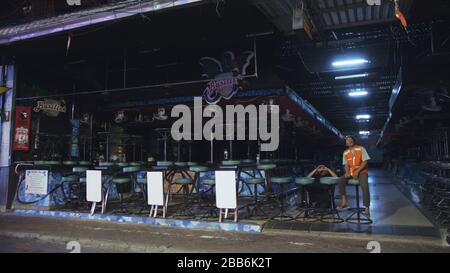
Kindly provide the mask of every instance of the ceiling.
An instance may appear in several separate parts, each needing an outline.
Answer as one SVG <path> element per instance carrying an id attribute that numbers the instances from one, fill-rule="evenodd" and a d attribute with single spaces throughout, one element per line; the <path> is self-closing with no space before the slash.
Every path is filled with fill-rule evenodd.
<path id="1" fill-rule="evenodd" d="M 414 58 L 426 54 L 430 47 L 433 21 L 448 17 L 449 6 L 448 1 L 422 1 L 402 0 L 398 2 L 409 23 L 407 32 L 401 25 L 395 14 L 394 1 L 382 0 L 380 6 L 368 4 L 366 0 L 280 0 L 276 1 L 254 0 L 255 5 L 285 37 L 280 47 L 277 69 L 279 75 L 304 98 L 308 100 L 342 132 L 354 133 L 362 130 L 377 133 L 382 129 L 390 113 L 389 100 L 401 67 L 406 64 L 405 60 Z M 293 14 L 296 14 L 295 10 L 305 12 L 305 17 L 311 21 L 313 37 L 309 38 L 302 29 L 293 28 Z M 356 57 L 363 58 L 371 62 L 344 70 L 331 66 L 332 62 L 343 59 L 348 60 Z M 367 73 L 365 77 L 338 80 L 334 77 Z M 349 97 L 350 91 L 366 91 L 368 95 L 360 97 Z M 355 117 L 360 114 L 367 114 L 371 116 L 370 120 L 357 121 Z"/>
<path id="2" fill-rule="evenodd" d="M 401 66 L 430 54 L 431 35 L 434 20 L 447 20 L 450 13 L 450 1 L 442 0 L 427 1 L 399 0 L 399 4 L 409 23 L 407 33 L 395 16 L 393 1 L 381 0 L 381 6 L 369 6 L 365 0 L 241 0 L 211 1 L 207 4 L 173 11 L 166 14 L 140 14 L 124 21 L 72 31 L 72 44 L 69 54 L 66 53 L 67 34 L 54 35 L 46 39 L 35 40 L 31 43 L 15 45 L 14 49 L 23 61 L 28 62 L 35 81 L 48 77 L 59 86 L 48 87 L 69 92 L 75 90 L 99 90 L 124 86 L 122 81 L 124 48 L 128 51 L 128 86 L 153 84 L 152 78 L 165 81 L 184 81 L 201 73 L 197 59 L 205 54 L 213 56 L 228 48 L 242 48 L 252 44 L 248 34 L 267 33 L 257 38 L 259 75 L 263 86 L 286 84 L 311 103 L 327 119 L 343 133 L 364 130 L 369 130 L 375 133 L 382 129 L 389 115 L 389 99 Z M 348 56 L 359 56 L 371 61 L 360 67 L 344 70 L 331 66 L 332 62 Z M 304 10 L 312 25 L 312 39 L 301 30 L 293 27 L 293 16 Z M 369 94 L 364 97 L 349 97 L 348 92 L 362 89 Z M 334 77 L 367 73 L 367 77 L 339 80 Z M 186 91 L 179 88 L 165 88 L 161 91 L 166 95 Z M 368 121 L 357 122 L 354 117 L 359 114 L 368 114 L 372 118 Z M 142 90 L 146 94 L 160 96 L 157 90 Z M 41 48 L 43 52 L 36 54 L 29 49 Z M 441 56 L 429 61 L 433 63 L 446 58 Z M 149 73 L 157 65 L 159 71 Z M 51 74 L 44 69 L 53 69 Z M 55 81 L 55 76 L 62 81 Z M 255 82 L 252 88 L 259 85 Z"/>

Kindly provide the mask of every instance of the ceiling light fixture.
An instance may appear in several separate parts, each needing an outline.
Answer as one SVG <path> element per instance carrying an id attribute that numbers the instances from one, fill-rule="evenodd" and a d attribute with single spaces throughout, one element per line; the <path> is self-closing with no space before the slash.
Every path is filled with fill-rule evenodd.
<path id="1" fill-rule="evenodd" d="M 350 92 L 347 94 L 351 97 L 358 97 L 365 96 L 369 93 L 366 91 L 354 91 Z"/>
<path id="2" fill-rule="evenodd" d="M 368 77 L 369 74 L 367 73 L 363 73 L 361 74 L 356 74 L 340 76 L 336 76 L 335 79 L 336 80 L 352 79 L 357 78 Z"/>
<path id="3" fill-rule="evenodd" d="M 371 116 L 367 114 L 359 114 L 361 115 L 356 115 L 356 119 L 359 120 L 363 120 L 361 119 L 367 120 L 371 118 Z"/>
<path id="4" fill-rule="evenodd" d="M 353 66 L 365 64 L 370 62 L 369 61 L 365 59 L 348 59 L 350 60 L 336 61 L 331 64 L 335 67 L 342 67 Z"/>

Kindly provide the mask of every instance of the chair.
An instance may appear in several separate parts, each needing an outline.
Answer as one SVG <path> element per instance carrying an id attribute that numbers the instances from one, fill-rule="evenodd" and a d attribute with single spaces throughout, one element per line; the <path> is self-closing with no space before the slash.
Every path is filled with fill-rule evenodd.
<path id="1" fill-rule="evenodd" d="M 329 194 L 331 204 L 331 208 L 327 209 L 324 209 L 324 214 L 321 216 L 320 221 L 327 223 L 343 223 L 344 219 L 341 218 L 339 213 L 336 207 L 334 197 L 335 190 L 335 186 L 339 183 L 339 178 L 337 177 L 323 177 L 321 178 L 320 179 L 320 183 L 329 186 L 328 192 Z"/>
<path id="2" fill-rule="evenodd" d="M 356 208 L 351 208 L 349 209 L 352 213 L 347 217 L 345 221 L 349 223 L 358 224 L 370 224 L 373 222 L 370 218 L 363 214 L 362 213 L 364 210 L 364 208 L 360 208 L 359 186 L 360 184 L 359 180 L 355 179 L 350 179 L 348 182 L 349 185 L 351 185 L 355 186 L 356 196 Z"/>

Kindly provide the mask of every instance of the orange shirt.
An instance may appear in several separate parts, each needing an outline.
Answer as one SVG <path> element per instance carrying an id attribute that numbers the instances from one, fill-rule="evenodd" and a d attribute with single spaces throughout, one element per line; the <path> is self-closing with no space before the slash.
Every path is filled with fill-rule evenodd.
<path id="1" fill-rule="evenodd" d="M 363 162 L 364 161 L 370 160 L 370 158 L 366 151 L 364 147 L 356 145 L 355 146 L 344 151 L 343 156 L 343 165 L 349 165 L 350 175 L 353 175 Z M 368 166 L 367 166 L 362 170 L 360 171 L 363 173 L 368 173 Z"/>

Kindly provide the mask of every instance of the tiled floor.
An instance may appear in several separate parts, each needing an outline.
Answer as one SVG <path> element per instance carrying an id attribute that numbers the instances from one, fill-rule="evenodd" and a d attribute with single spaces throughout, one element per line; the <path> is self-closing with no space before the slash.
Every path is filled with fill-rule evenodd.
<path id="1" fill-rule="evenodd" d="M 337 224 L 311 223 L 304 223 L 296 221 L 287 222 L 271 221 L 265 224 L 265 228 L 298 230 L 319 231 L 346 232 L 355 232 L 371 234 L 401 235 L 408 236 L 414 236 L 439 237 L 439 231 L 424 215 L 416 206 L 416 205 L 401 192 L 398 186 L 398 181 L 383 170 L 371 170 L 369 176 L 369 181 L 371 197 L 372 201 L 371 206 L 371 218 L 374 223 L 367 225 L 361 225 L 346 223 Z M 347 192 L 350 199 L 350 206 L 355 206 L 356 202 L 355 193 L 355 188 L 349 185 Z M 347 210 L 340 210 L 341 218 L 345 218 L 349 213 Z M 360 201 L 362 204 L 362 196 L 360 195 Z M 338 199 L 335 203 L 339 203 Z"/>
<path id="2" fill-rule="evenodd" d="M 240 222 L 261 225 L 265 228 L 311 231 L 344 232 L 387 235 L 421 236 L 432 237 L 440 237 L 439 230 L 424 215 L 418 208 L 412 200 L 414 200 L 414 194 L 400 187 L 399 181 L 383 170 L 372 169 L 369 174 L 369 182 L 372 202 L 371 209 L 371 214 L 372 224 L 362 224 L 358 225 L 345 222 L 338 224 L 329 224 L 318 221 L 311 223 L 305 223 L 300 220 L 294 221 L 272 221 L 247 219 L 245 208 L 240 213 Z M 126 205 L 129 210 L 128 215 L 143 216 L 148 215 L 148 208 L 142 211 L 143 206 L 141 205 L 142 201 L 137 200 Z M 169 205 L 168 214 L 168 218 L 181 219 L 177 212 L 181 206 L 175 205 L 181 201 L 179 197 L 175 197 Z M 216 222 L 218 219 L 217 215 L 206 217 L 197 211 L 194 217 L 187 217 L 187 219 Z M 354 186 L 348 186 L 347 191 L 350 206 L 354 207 L 356 203 L 355 190 Z M 117 210 L 119 205 L 117 201 L 111 201 L 109 204 L 109 213 Z M 347 210 L 340 210 L 340 215 L 344 220 L 351 213 Z M 247 203 L 252 201 L 248 198 L 239 198 L 240 207 Z M 268 215 L 273 215 L 278 212 L 266 207 L 265 210 Z M 295 207 L 289 212 L 294 216 L 298 213 Z M 336 204 L 339 204 L 339 196 L 336 196 Z M 60 208 L 60 210 L 71 210 L 71 208 Z M 360 194 L 360 201 L 362 206 L 362 194 Z M 88 212 L 88 205 L 83 211 Z M 337 189 L 335 194 L 338 195 Z"/>

